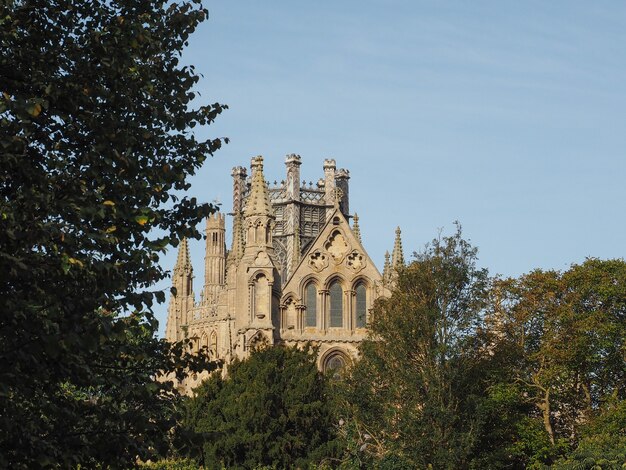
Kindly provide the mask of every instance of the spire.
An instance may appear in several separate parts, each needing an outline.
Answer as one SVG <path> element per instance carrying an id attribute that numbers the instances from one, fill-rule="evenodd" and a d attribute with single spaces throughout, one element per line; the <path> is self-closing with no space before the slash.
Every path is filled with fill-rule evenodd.
<path id="1" fill-rule="evenodd" d="M 192 268 L 189 251 L 187 239 L 183 238 L 181 241 L 178 252 L 177 259 L 174 271 L 177 272 L 188 270 Z"/>
<path id="2" fill-rule="evenodd" d="M 391 270 L 390 257 L 389 251 L 385 251 L 385 258 L 383 270 L 383 279 L 386 283 L 389 279 L 391 274 Z"/>
<path id="3" fill-rule="evenodd" d="M 359 224 L 359 218 L 357 213 L 356 212 L 353 218 L 353 225 L 352 230 L 354 234 L 360 243 L 362 244 L 362 242 Z"/>
<path id="4" fill-rule="evenodd" d="M 252 159 L 251 166 L 253 172 L 251 186 L 250 194 L 247 201 L 246 207 L 244 212 L 246 217 L 250 216 L 259 215 L 272 216 L 273 212 L 271 206 L 269 195 L 269 191 L 263 173 L 263 156 L 257 156 Z"/>
<path id="5" fill-rule="evenodd" d="M 229 262 L 238 262 L 243 255 L 245 246 L 244 234 L 242 221 L 242 217 L 241 213 L 237 213 L 234 215 L 233 228 L 233 232 L 231 249 L 228 257 Z"/>
<path id="6" fill-rule="evenodd" d="M 401 231 L 400 227 L 397 227 L 395 233 L 396 234 L 394 244 L 394 248 L 393 248 L 391 264 L 394 269 L 397 269 L 404 266 L 404 260 L 402 244 L 401 235 Z"/>

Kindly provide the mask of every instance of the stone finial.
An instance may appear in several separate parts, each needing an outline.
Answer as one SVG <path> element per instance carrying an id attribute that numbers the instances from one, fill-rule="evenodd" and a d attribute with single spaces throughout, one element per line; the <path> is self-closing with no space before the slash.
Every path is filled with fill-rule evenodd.
<path id="1" fill-rule="evenodd" d="M 285 162 L 287 166 L 292 166 L 296 165 L 298 166 L 302 164 L 300 155 L 294 154 L 288 154 L 286 157 Z"/>
<path id="2" fill-rule="evenodd" d="M 335 170 L 336 168 L 336 161 L 333 159 L 325 159 L 324 162 L 323 167 L 326 171 L 326 169 L 330 169 Z"/>
<path id="3" fill-rule="evenodd" d="M 397 227 L 395 233 L 394 248 L 393 248 L 391 264 L 394 269 L 397 269 L 403 267 L 405 263 L 404 259 L 402 243 L 401 236 L 401 231 L 400 227 Z"/>
<path id="4" fill-rule="evenodd" d="M 258 156 L 251 159 L 252 176 L 251 187 L 244 213 L 246 216 L 263 215 L 272 217 L 273 213 L 270 201 L 268 188 L 263 173 L 263 156 Z"/>
<path id="5" fill-rule="evenodd" d="M 362 244 L 362 242 L 359 224 L 359 218 L 357 213 L 356 212 L 353 218 L 353 225 L 352 230 L 354 234 L 360 243 Z"/>

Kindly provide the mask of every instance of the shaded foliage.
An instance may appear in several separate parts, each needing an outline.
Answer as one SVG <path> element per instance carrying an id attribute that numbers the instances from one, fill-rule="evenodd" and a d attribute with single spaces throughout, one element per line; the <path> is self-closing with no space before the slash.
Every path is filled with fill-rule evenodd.
<path id="1" fill-rule="evenodd" d="M 191 454 L 208 468 L 254 468 L 265 465 L 276 468 L 303 468 L 309 464 L 322 461 L 332 449 L 334 434 L 327 379 L 316 369 L 316 352 L 278 346 L 255 351 L 250 357 L 229 367 L 227 379 L 215 374 L 196 389 L 196 394 L 188 404 L 185 424 L 196 436 L 197 448 Z"/>
<path id="2" fill-rule="evenodd" d="M 191 108 L 197 75 L 178 61 L 191 32 L 208 14 L 196 1 L 171 2 L 140 0 L 6 0 L 0 3 L 0 290 L 3 313 L 0 320 L 0 466 L 13 468 L 105 464 L 125 467 L 138 457 L 161 451 L 173 421 L 171 404 L 176 395 L 171 383 L 154 381 L 161 371 L 182 371 L 190 364 L 182 345 L 171 345 L 155 339 L 156 323 L 150 310 L 155 300 L 164 301 L 164 292 L 149 292 L 149 287 L 166 275 L 157 263 L 162 252 L 184 236 L 200 236 L 193 226 L 216 209 L 174 194 L 189 187 L 188 178 L 221 144 L 220 140 L 199 141 L 189 132 L 194 126 L 210 124 L 224 108 L 219 104 Z"/>
<path id="3" fill-rule="evenodd" d="M 460 228 L 454 236 L 435 239 L 409 266 L 399 272 L 391 298 L 379 300 L 372 312 L 369 339 L 361 345 L 362 357 L 347 378 L 344 402 L 346 423 L 340 432 L 344 440 L 346 468 L 406 468 L 533 468 L 616 468 L 623 463 L 624 433 L 623 409 L 626 380 L 626 263 L 622 260 L 588 260 L 563 272 L 537 270 L 517 278 L 488 280 L 485 272 L 475 268 L 476 250 L 462 239 Z"/>

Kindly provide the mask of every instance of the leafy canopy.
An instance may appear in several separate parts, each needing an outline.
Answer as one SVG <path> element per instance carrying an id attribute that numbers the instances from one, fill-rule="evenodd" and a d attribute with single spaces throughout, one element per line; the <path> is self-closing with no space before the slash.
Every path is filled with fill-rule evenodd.
<path id="1" fill-rule="evenodd" d="M 479 380 L 480 363 L 475 337 L 486 302 L 488 282 L 487 271 L 476 267 L 476 250 L 464 239 L 458 225 L 456 233 L 450 236 L 437 238 L 416 256 L 416 260 L 400 271 L 391 297 L 379 300 L 372 311 L 369 338 L 361 346 L 361 359 L 352 370 L 347 401 L 352 410 L 352 418 L 371 438 L 362 448 L 380 461 L 404 461 L 407 467 L 425 468 L 430 464 L 437 468 L 462 468 L 469 457 L 476 432 L 473 395 Z"/>
<path id="2" fill-rule="evenodd" d="M 174 395 L 169 384 L 154 381 L 160 370 L 183 370 L 181 346 L 170 346 L 153 338 L 157 324 L 149 311 L 155 300 L 164 301 L 164 292 L 149 292 L 150 286 L 167 275 L 157 264 L 161 252 L 184 236 L 200 236 L 193 227 L 216 208 L 176 194 L 189 188 L 188 178 L 222 145 L 220 139 L 198 140 L 190 129 L 209 124 L 226 108 L 219 104 L 195 106 L 193 88 L 199 79 L 193 68 L 181 65 L 180 56 L 189 36 L 208 13 L 197 1 L 109 0 L 6 0 L 0 3 L 0 294 L 3 313 L 0 320 L 0 466 L 31 467 L 59 464 L 65 466 L 92 461 L 123 465 L 159 446 L 156 441 L 171 425 L 166 408 Z"/>

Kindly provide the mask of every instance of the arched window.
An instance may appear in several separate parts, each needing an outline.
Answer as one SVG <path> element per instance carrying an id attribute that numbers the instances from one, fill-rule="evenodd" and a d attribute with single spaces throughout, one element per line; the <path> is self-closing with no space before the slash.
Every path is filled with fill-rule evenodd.
<path id="1" fill-rule="evenodd" d="M 334 371 L 342 369 L 345 367 L 345 363 L 343 359 L 340 355 L 335 355 L 331 357 L 327 360 L 326 366 L 326 370 L 327 372 L 332 371 Z"/>
<path id="2" fill-rule="evenodd" d="M 305 295 L 305 305 L 306 309 L 305 316 L 305 327 L 315 327 L 317 322 L 317 291 L 316 287 L 314 283 L 309 283 L 306 288 Z"/>
<path id="3" fill-rule="evenodd" d="M 339 282 L 336 281 L 331 284 L 329 291 L 330 297 L 330 327 L 343 327 L 343 291 Z"/>
<path id="4" fill-rule="evenodd" d="M 339 378 L 342 374 L 346 367 L 348 362 L 347 358 L 342 352 L 336 351 L 327 356 L 322 365 L 323 371 L 331 377 L 335 378 Z"/>
<path id="5" fill-rule="evenodd" d="M 356 328 L 364 328 L 366 325 L 366 312 L 367 308 L 366 299 L 366 289 L 363 283 L 359 283 L 355 289 L 356 295 L 356 303 L 355 307 L 356 319 Z"/>

